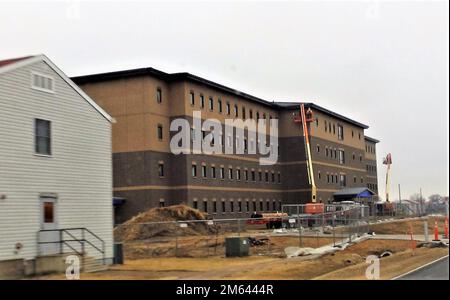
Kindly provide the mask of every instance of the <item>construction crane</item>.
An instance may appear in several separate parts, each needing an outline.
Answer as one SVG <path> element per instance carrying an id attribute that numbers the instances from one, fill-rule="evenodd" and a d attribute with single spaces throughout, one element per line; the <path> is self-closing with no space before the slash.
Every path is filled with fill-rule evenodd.
<path id="1" fill-rule="evenodd" d="M 392 163 L 391 153 L 388 153 L 386 157 L 383 160 L 383 164 L 387 165 L 386 176 L 386 192 L 385 190 L 386 198 L 386 202 L 390 202 L 389 194 L 390 188 L 390 167 Z"/>
<path id="2" fill-rule="evenodd" d="M 301 103 L 299 116 L 294 116 L 294 122 L 302 124 L 303 133 L 307 167 L 308 179 L 309 183 L 311 187 L 311 202 L 314 203 L 316 202 L 317 188 L 315 182 L 313 168 L 309 139 L 308 124 L 309 123 L 314 121 L 313 114 L 310 108 L 305 112 L 305 105 Z"/>

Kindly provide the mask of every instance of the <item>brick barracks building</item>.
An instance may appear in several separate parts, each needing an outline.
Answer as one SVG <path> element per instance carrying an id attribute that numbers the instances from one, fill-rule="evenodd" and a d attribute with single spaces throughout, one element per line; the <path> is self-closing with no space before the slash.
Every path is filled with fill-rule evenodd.
<path id="1" fill-rule="evenodd" d="M 113 126 L 113 170 L 114 194 L 120 205 L 116 207 L 116 222 L 120 223 L 149 208 L 183 203 L 207 212 L 215 218 L 235 217 L 248 217 L 255 211 L 279 211 L 282 204 L 308 203 L 312 197 L 308 177 L 304 141 L 301 125 L 292 121 L 299 112 L 300 103 L 270 102 L 187 73 L 168 74 L 151 68 L 137 69 L 76 77 L 72 78 L 81 88 L 117 121 Z M 334 193 L 343 189 L 359 187 L 370 188 L 377 196 L 376 147 L 377 140 L 365 136 L 364 131 L 368 126 L 314 104 L 306 102 L 306 108 L 312 109 L 314 121 L 309 122 L 311 154 L 317 191 L 317 202 L 332 202 Z M 225 119 L 235 118 L 248 119 L 278 119 L 279 135 L 278 162 L 273 165 L 260 165 L 258 154 L 227 155 L 223 154 L 186 154 L 174 155 L 170 149 L 170 139 L 176 133 L 170 131 L 171 121 L 177 118 L 184 118 L 192 124 L 193 111 L 201 111 L 202 119 L 213 118 L 223 123 Z M 244 149 L 255 147 L 258 141 L 250 140 L 246 131 Z M 226 143 L 223 136 L 222 146 Z"/>

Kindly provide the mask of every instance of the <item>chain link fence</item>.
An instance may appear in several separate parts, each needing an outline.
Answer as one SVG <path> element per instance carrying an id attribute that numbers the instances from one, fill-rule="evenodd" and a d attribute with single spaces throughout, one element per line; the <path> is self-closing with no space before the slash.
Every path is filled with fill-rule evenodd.
<path id="1" fill-rule="evenodd" d="M 285 256 L 285 249 L 289 247 L 312 248 L 318 248 L 324 246 L 339 246 L 369 232 L 369 208 L 365 206 L 334 207 L 327 207 L 324 213 L 308 215 L 301 208 L 285 207 L 282 213 L 271 214 L 271 217 L 230 219 L 198 220 L 173 221 L 169 222 L 154 222 L 118 225 L 115 229 L 115 241 L 123 244 L 125 257 L 129 259 L 139 259 L 155 257 L 196 257 L 225 256 L 225 242 L 227 237 L 239 237 L 246 238 L 249 244 L 249 256 L 259 255 L 281 257 Z"/>

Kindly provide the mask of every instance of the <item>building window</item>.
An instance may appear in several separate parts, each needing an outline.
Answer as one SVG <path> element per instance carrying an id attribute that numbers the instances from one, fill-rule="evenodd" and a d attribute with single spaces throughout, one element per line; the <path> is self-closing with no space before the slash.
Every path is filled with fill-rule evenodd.
<path id="1" fill-rule="evenodd" d="M 218 99 L 218 105 L 219 113 L 222 113 L 222 100 L 220 99 Z"/>
<path id="2" fill-rule="evenodd" d="M 337 133 L 336 132 L 335 124 L 333 124 L 333 134 Z"/>
<path id="3" fill-rule="evenodd" d="M 205 106 L 204 96 L 202 95 L 200 95 L 200 107 L 202 108 L 206 107 Z"/>
<path id="4" fill-rule="evenodd" d="M 251 172 L 251 177 L 252 181 L 256 181 L 255 171 L 253 169 Z"/>
<path id="5" fill-rule="evenodd" d="M 263 201 L 261 199 L 259 203 L 260 204 L 259 207 L 260 205 L 260 210 L 261 212 L 264 211 Z"/>
<path id="6" fill-rule="evenodd" d="M 271 175 L 272 183 L 275 183 L 275 173 L 272 172 Z"/>
<path id="7" fill-rule="evenodd" d="M 244 170 L 244 175 L 245 181 L 248 181 L 249 177 L 248 176 L 248 170 Z"/>
<path id="8" fill-rule="evenodd" d="M 158 123 L 157 130 L 158 139 L 161 140 L 163 139 L 163 127 L 160 123 L 159 125 Z"/>
<path id="9" fill-rule="evenodd" d="M 242 202 L 240 201 L 238 201 L 238 212 L 242 212 Z"/>
<path id="10" fill-rule="evenodd" d="M 355 153 L 352 154 L 352 159 L 355 160 Z"/>
<path id="11" fill-rule="evenodd" d="M 197 200 L 194 200 L 193 203 L 193 207 L 194 209 L 198 209 L 198 204 Z"/>
<path id="12" fill-rule="evenodd" d="M 230 212 L 234 212 L 234 203 L 231 199 L 230 204 Z"/>
<path id="13" fill-rule="evenodd" d="M 250 210 L 250 204 L 248 200 L 246 200 L 246 211 L 249 212 Z"/>
<path id="14" fill-rule="evenodd" d="M 331 131 L 332 125 L 330 121 L 328 124 L 328 129 L 331 134 Z"/>
<path id="15" fill-rule="evenodd" d="M 249 111 L 249 118 L 252 119 L 253 119 L 253 112 L 251 108 Z"/>
<path id="16" fill-rule="evenodd" d="M 272 210 L 275 211 L 277 210 L 276 206 L 276 202 L 274 199 L 272 203 L 273 205 L 272 206 Z"/>
<path id="17" fill-rule="evenodd" d="M 338 139 L 340 140 L 344 140 L 344 129 L 342 125 L 338 125 Z"/>
<path id="18" fill-rule="evenodd" d="M 325 127 L 325 132 L 327 132 L 327 121 L 326 120 L 324 121 Z"/>
<path id="19" fill-rule="evenodd" d="M 232 180 L 233 180 L 233 169 L 231 168 L 228 169 L 229 173 L 228 171 L 229 179 Z"/>
<path id="20" fill-rule="evenodd" d="M 35 89 L 47 92 L 53 93 L 54 91 L 54 80 L 52 77 L 40 74 L 34 73 L 32 73 L 32 80 L 31 87 Z"/>
<path id="21" fill-rule="evenodd" d="M 242 118 L 245 119 L 246 119 L 246 111 L 245 107 L 242 107 Z"/>
<path id="22" fill-rule="evenodd" d="M 363 183 L 364 181 L 363 177 L 360 178 L 360 183 Z"/>
<path id="23" fill-rule="evenodd" d="M 161 88 L 158 87 L 156 93 L 156 99 L 157 103 L 162 103 L 162 92 Z"/>
<path id="24" fill-rule="evenodd" d="M 211 167 L 211 176 L 214 180 L 216 177 L 216 168 L 215 167 Z"/>
<path id="25" fill-rule="evenodd" d="M 159 207 L 165 207 L 165 200 L 164 199 L 160 199 L 159 203 Z"/>
<path id="26" fill-rule="evenodd" d="M 262 181 L 262 173 L 260 170 L 258 173 L 259 181 Z"/>
<path id="27" fill-rule="evenodd" d="M 345 165 L 345 154 L 344 150 L 339 150 L 339 164 L 343 165 L 344 163 Z"/>
<path id="28" fill-rule="evenodd" d="M 260 116 L 259 112 L 256 112 L 256 120 L 258 121 L 260 117 Z"/>
<path id="29" fill-rule="evenodd" d="M 207 200 L 204 200 L 203 203 L 203 210 L 204 212 L 208 212 L 208 204 Z"/>
<path id="30" fill-rule="evenodd" d="M 358 137 L 360 141 L 361 138 L 361 133 L 358 133 Z"/>
<path id="31" fill-rule="evenodd" d="M 319 170 L 318 175 L 318 179 L 321 179 L 321 172 Z"/>
<path id="32" fill-rule="evenodd" d="M 49 155 L 51 155 L 51 122 L 46 120 L 39 119 L 35 119 L 35 150 L 36 154 Z"/>
<path id="33" fill-rule="evenodd" d="M 212 97 L 209 97 L 209 108 L 212 112 L 214 108 L 214 102 Z"/>
<path id="34" fill-rule="evenodd" d="M 362 155 L 360 155 L 359 158 L 360 162 L 362 162 Z"/>
<path id="35" fill-rule="evenodd" d="M 268 183 L 269 181 L 269 174 L 266 170 L 265 172 L 265 182 Z"/>
<path id="36" fill-rule="evenodd" d="M 193 91 L 191 91 L 190 94 L 190 105 L 194 106 L 195 104 L 195 95 Z"/>
<path id="37" fill-rule="evenodd" d="M 230 103 L 227 102 L 226 105 L 226 111 L 227 115 L 230 115 L 231 112 L 230 107 Z"/>
<path id="38" fill-rule="evenodd" d="M 278 172 L 278 183 L 281 183 L 281 174 L 282 173 Z"/>
<path id="39" fill-rule="evenodd" d="M 220 169 L 220 179 L 224 179 L 224 169 L 222 166 Z"/>
<path id="40" fill-rule="evenodd" d="M 213 213 L 217 213 L 217 202 L 215 201 L 213 201 Z"/>
<path id="41" fill-rule="evenodd" d="M 235 117 L 238 117 L 238 107 L 236 103 L 234 106 L 234 113 Z"/>
<path id="42" fill-rule="evenodd" d="M 317 118 L 315 119 L 316 125 L 317 128 L 319 125 L 319 119 Z"/>
<path id="43" fill-rule="evenodd" d="M 354 136 L 354 131 L 352 129 L 351 133 L 353 139 Z"/>
<path id="44" fill-rule="evenodd" d="M 326 147 L 325 150 L 326 157 L 330 156 L 329 155 L 328 147 Z"/>
<path id="45" fill-rule="evenodd" d="M 317 145 L 317 153 L 320 153 L 320 145 Z"/>
<path id="46" fill-rule="evenodd" d="M 198 176 L 197 175 L 197 166 L 196 165 L 192 165 L 191 170 L 193 178 L 194 177 Z"/>
<path id="47" fill-rule="evenodd" d="M 237 180 L 241 180 L 241 170 L 239 169 L 236 170 L 236 176 L 237 174 L 236 178 Z"/>
<path id="48" fill-rule="evenodd" d="M 158 176 L 160 177 L 164 177 L 164 163 L 159 163 L 158 166 Z"/>
<path id="49" fill-rule="evenodd" d="M 270 211 L 270 201 L 266 201 L 266 210 L 269 211 Z"/>
<path id="50" fill-rule="evenodd" d="M 331 175 L 327 174 L 327 183 L 330 183 L 330 176 Z"/>
<path id="51" fill-rule="evenodd" d="M 227 212 L 226 211 L 226 204 L 224 200 L 222 200 L 221 203 L 221 208 L 223 213 Z"/>
<path id="52" fill-rule="evenodd" d="M 205 178 L 207 177 L 207 168 L 204 164 L 202 167 L 202 177 Z"/>
<path id="53" fill-rule="evenodd" d="M 252 205 L 254 213 L 255 212 L 257 211 L 257 205 L 255 200 L 253 200 Z"/>

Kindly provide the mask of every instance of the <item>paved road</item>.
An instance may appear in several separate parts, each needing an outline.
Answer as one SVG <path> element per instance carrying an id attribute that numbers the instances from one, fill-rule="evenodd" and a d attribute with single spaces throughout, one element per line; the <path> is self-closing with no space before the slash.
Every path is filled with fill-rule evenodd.
<path id="1" fill-rule="evenodd" d="M 436 262 L 399 278 L 396 280 L 449 280 L 449 256 Z"/>

